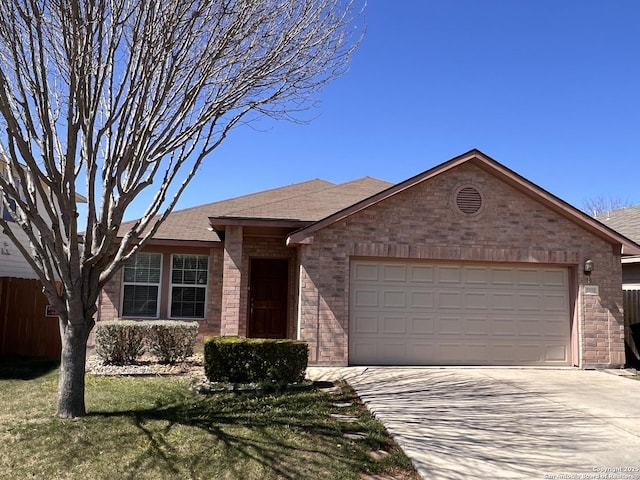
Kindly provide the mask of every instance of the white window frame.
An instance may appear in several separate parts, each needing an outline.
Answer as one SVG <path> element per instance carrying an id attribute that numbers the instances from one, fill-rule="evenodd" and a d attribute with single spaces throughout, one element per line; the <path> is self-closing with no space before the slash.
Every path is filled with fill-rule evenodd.
<path id="1" fill-rule="evenodd" d="M 193 320 L 198 321 L 207 319 L 208 289 L 210 274 L 210 258 L 208 255 L 194 254 L 172 254 L 170 261 L 168 307 L 168 315 L 170 319 L 176 319 Z M 199 288 L 204 290 L 204 305 L 202 317 L 173 315 L 172 308 L 173 301 L 174 287 L 185 288 Z M 205 258 L 207 262 L 206 275 L 206 280 L 203 284 L 199 283 L 173 283 L 174 259 L 177 257 L 192 257 Z"/>
<path id="2" fill-rule="evenodd" d="M 126 264 L 122 268 L 121 296 L 120 297 L 120 312 L 122 318 L 136 318 L 155 319 L 159 318 L 160 304 L 160 300 L 162 285 L 163 255 L 162 253 L 150 252 L 139 252 L 135 255 L 147 255 L 160 257 L 160 270 L 158 283 L 127 281 L 125 279 L 125 272 Z M 125 314 L 124 309 L 124 297 L 125 287 L 129 285 L 142 286 L 153 286 L 157 287 L 156 306 L 156 310 L 155 315 L 151 316 L 131 315 Z M 130 261 L 136 257 L 131 257 Z"/>

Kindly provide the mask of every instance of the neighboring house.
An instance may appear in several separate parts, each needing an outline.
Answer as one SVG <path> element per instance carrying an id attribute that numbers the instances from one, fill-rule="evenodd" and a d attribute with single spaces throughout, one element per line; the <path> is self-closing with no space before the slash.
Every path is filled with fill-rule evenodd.
<path id="1" fill-rule="evenodd" d="M 0 228 L 0 277 L 7 277 L 33 279 L 37 278 L 37 276 L 29 264 L 18 249 L 4 232 Z M 9 211 L 0 199 L 0 208 L 2 217 L 6 220 L 13 221 Z M 28 239 L 25 233 L 18 230 L 16 234 L 23 245 L 29 245 Z"/>
<path id="2" fill-rule="evenodd" d="M 604 224 L 635 242 L 640 242 L 640 205 L 631 207 L 620 209 L 597 215 L 595 218 Z M 640 256 L 630 256 L 622 259 L 622 279 L 623 289 L 628 290 L 640 290 Z"/>
<path id="3" fill-rule="evenodd" d="M 625 333 L 625 339 L 627 346 L 627 363 L 636 366 L 640 366 L 640 256 L 636 255 L 622 257 L 622 279 Z M 640 206 L 634 206 L 604 213 L 596 216 L 599 221 L 635 242 L 640 242 Z"/>
<path id="4" fill-rule="evenodd" d="M 0 277 L 6 277 L 30 279 L 34 279 L 38 278 L 36 274 L 22 254 L 5 233 L 0 228 Z M 0 214 L 5 221 L 14 222 L 10 212 L 0 196 Z M 29 246 L 28 236 L 17 226 L 13 230 L 17 238 L 22 245 Z M 86 198 L 78 194 L 76 197 L 76 203 L 86 203 Z M 3 168 L 7 168 L 2 163 L 0 159 L 0 164 Z M 45 208 L 40 208 L 40 212 L 44 212 Z"/>
<path id="5" fill-rule="evenodd" d="M 625 364 L 620 255 L 640 254 L 639 246 L 478 151 L 473 150 L 396 185 L 367 177 L 337 185 L 319 179 L 172 213 L 149 244 L 105 287 L 99 303 L 99 319 L 130 318 L 173 318 L 198 320 L 204 334 L 301 339 L 309 343 L 311 363 L 330 365 L 365 364 L 422 365 L 575 365 L 583 368 L 619 366 Z M 584 271 L 587 259 L 594 266 L 588 276 Z"/>

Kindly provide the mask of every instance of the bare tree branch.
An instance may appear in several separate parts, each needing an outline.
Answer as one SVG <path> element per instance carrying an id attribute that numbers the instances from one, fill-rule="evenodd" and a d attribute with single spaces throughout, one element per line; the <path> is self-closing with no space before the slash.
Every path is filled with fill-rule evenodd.
<path id="1" fill-rule="evenodd" d="M 631 207 L 636 205 L 636 203 L 632 202 L 628 199 L 623 199 L 613 196 L 600 195 L 595 197 L 588 198 L 583 201 L 582 210 L 589 215 L 595 217 L 602 214 L 616 210 Z"/>
<path id="2" fill-rule="evenodd" d="M 198 169 L 242 119 L 261 115 L 288 118 L 313 104 L 315 92 L 344 71 L 361 34 L 357 27 L 360 13 L 353 0 L 195 0 L 188 2 L 148 0 L 20 0 L 0 3 L 0 142 L 4 165 L 0 186 L 5 203 L 15 200 L 14 223 L 0 219 L 0 225 L 25 256 L 45 286 L 45 291 L 60 315 L 63 353 L 59 408 L 60 416 L 84 414 L 84 402 L 73 385 L 80 383 L 77 363 L 84 365 L 84 357 L 78 352 L 91 331 L 99 291 L 118 269 L 157 231 Z M 155 192 L 142 217 L 119 237 L 118 231 L 131 203 L 149 188 Z M 76 204 L 79 193 L 87 197 L 87 215 L 81 222 Z M 20 246 L 16 236 L 18 229 L 26 233 L 30 246 Z M 83 246 L 79 239 L 78 224 L 86 225 Z M 63 290 L 56 289 L 56 281 L 62 282 Z"/>

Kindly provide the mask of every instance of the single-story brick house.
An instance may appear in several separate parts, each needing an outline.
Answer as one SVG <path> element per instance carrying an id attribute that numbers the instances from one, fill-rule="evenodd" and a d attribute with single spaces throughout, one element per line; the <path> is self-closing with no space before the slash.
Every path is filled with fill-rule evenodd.
<path id="1" fill-rule="evenodd" d="M 475 149 L 396 185 L 367 177 L 340 185 L 316 180 L 174 212 L 142 252 L 112 280 L 100 298 L 99 319 L 130 318 L 169 318 L 198 319 L 205 334 L 302 339 L 310 345 L 310 362 L 323 365 L 372 364 L 417 365 L 575 365 L 583 368 L 619 366 L 625 364 L 621 277 L 621 255 L 640 254 L 639 246 Z"/>

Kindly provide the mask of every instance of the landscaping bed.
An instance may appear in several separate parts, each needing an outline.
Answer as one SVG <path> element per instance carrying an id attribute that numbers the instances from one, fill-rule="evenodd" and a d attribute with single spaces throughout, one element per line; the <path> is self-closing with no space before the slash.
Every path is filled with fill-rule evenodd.
<path id="1" fill-rule="evenodd" d="M 160 363 L 156 357 L 149 355 L 143 356 L 139 361 L 124 365 L 111 364 L 105 362 L 98 356 L 94 354 L 89 355 L 87 359 L 87 367 L 86 371 L 94 375 L 109 376 L 120 376 L 124 375 L 135 376 L 149 375 L 156 376 L 168 375 L 181 376 L 186 376 L 194 378 L 204 378 L 203 356 L 202 353 L 196 353 L 188 358 L 184 361 L 171 364 L 167 363 Z"/>

